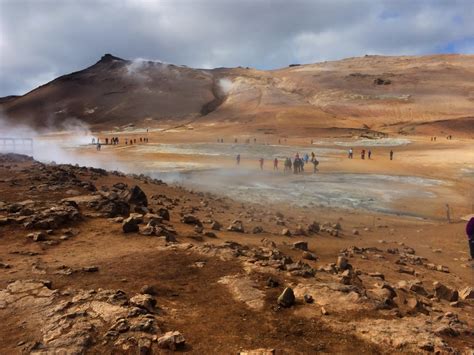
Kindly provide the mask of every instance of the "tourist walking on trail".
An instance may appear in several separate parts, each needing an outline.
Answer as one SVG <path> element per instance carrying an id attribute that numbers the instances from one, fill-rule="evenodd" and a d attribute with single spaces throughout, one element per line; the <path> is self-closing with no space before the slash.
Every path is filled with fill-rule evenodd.
<path id="1" fill-rule="evenodd" d="M 348 152 L 348 157 L 349 159 L 353 159 L 353 150 L 351 147 Z"/>
<path id="2" fill-rule="evenodd" d="M 274 160 L 273 168 L 274 170 L 278 170 L 278 160 L 276 157 Z"/>
<path id="3" fill-rule="evenodd" d="M 466 226 L 466 233 L 468 237 L 468 240 L 470 252 L 470 259 L 473 260 L 474 260 L 474 216 L 472 217 L 471 217 Z"/>
<path id="4" fill-rule="evenodd" d="M 365 150 L 364 148 L 361 152 L 361 159 L 364 160 L 365 160 Z"/>
<path id="5" fill-rule="evenodd" d="M 370 149 L 368 151 L 368 158 L 370 161 L 372 153 Z"/>
<path id="6" fill-rule="evenodd" d="M 99 143 L 97 143 L 96 148 L 97 151 L 100 151 L 101 149 L 101 144 Z"/>
<path id="7" fill-rule="evenodd" d="M 313 162 L 315 159 L 315 153 L 313 152 L 311 152 L 311 161 Z"/>
<path id="8" fill-rule="evenodd" d="M 260 169 L 263 170 L 264 160 L 265 159 L 261 158 L 259 160 L 260 165 Z"/>
<path id="9" fill-rule="evenodd" d="M 313 173 L 316 173 L 318 171 L 317 166 L 319 165 L 319 161 L 315 158 L 312 160 L 313 166 Z"/>
<path id="10" fill-rule="evenodd" d="M 393 160 L 393 156 L 394 154 L 393 150 L 390 150 L 390 160 Z"/>
<path id="11" fill-rule="evenodd" d="M 236 161 L 237 165 L 241 165 L 240 164 L 241 157 L 239 153 L 236 158 Z"/>

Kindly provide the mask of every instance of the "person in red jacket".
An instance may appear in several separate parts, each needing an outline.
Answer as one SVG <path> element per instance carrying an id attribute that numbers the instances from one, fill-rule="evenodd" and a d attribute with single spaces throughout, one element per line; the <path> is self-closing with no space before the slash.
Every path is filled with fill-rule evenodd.
<path id="1" fill-rule="evenodd" d="M 468 237 L 468 241 L 470 250 L 470 254 L 471 260 L 474 260 L 474 217 L 471 217 L 466 226 L 466 233 Z"/>

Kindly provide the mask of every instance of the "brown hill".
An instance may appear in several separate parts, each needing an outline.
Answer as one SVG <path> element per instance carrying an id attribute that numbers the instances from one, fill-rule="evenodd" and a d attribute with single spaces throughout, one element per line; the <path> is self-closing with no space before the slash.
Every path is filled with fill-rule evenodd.
<path id="1" fill-rule="evenodd" d="M 469 134 L 474 132 L 471 116 L 474 111 L 474 55 L 439 55 L 416 57 L 399 57 L 369 56 L 305 65 L 294 65 L 279 70 L 263 71 L 247 68 L 194 69 L 157 62 L 124 60 L 108 54 L 89 68 L 60 77 L 22 96 L 0 101 L 0 108 L 9 119 L 39 127 L 59 126 L 68 118 L 77 118 L 93 126 L 110 127 L 132 124 L 140 126 L 177 125 L 185 123 L 229 125 L 245 123 L 245 129 L 249 130 L 286 132 L 297 127 L 311 131 L 334 127 L 417 133 L 419 124 L 423 126 L 419 133 L 430 134 L 432 130 L 458 131 Z"/>

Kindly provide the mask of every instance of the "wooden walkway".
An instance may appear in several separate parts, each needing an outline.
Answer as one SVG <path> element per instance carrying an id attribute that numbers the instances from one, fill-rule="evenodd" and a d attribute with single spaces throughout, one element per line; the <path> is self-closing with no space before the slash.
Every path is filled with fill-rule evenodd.
<path id="1" fill-rule="evenodd" d="M 33 147 L 33 138 L 22 138 L 4 137 L 0 137 L 0 153 L 16 153 L 29 155 L 33 155 L 34 150 Z"/>

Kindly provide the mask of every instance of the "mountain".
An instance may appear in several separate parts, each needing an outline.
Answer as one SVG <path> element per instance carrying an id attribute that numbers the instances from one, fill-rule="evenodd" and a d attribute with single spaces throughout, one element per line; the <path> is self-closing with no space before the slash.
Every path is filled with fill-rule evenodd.
<path id="1" fill-rule="evenodd" d="M 240 67 L 233 68 L 197 69 L 151 61 L 125 60 L 106 53 L 96 64 L 83 70 L 62 76 L 22 96 L 0 99 L 0 109 L 9 120 L 39 127 L 60 126 L 70 118 L 76 118 L 94 127 L 109 128 L 130 125 L 151 127 L 183 124 L 229 126 L 237 125 L 240 130 L 286 133 L 305 130 L 309 132 L 324 129 L 369 129 L 389 132 L 429 134 L 433 130 L 474 134 L 474 55 L 397 56 L 399 57 L 369 56 L 304 65 L 295 64 L 285 68 L 266 71 Z"/>

